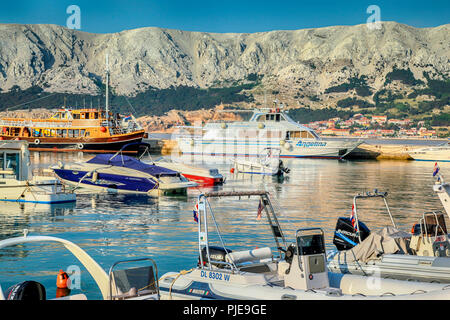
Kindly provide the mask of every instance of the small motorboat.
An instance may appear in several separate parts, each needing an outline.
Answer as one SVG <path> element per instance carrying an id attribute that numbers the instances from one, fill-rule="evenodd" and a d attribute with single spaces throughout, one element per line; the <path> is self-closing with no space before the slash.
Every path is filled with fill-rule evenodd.
<path id="1" fill-rule="evenodd" d="M 11 140 L 7 141 L 1 141 L 0 146 L 0 201 L 28 202 L 48 204 L 72 202 L 76 202 L 76 194 L 67 191 L 63 185 L 55 177 L 43 176 L 34 176 L 32 175 L 27 141 Z"/>
<path id="2" fill-rule="evenodd" d="M 139 158 L 143 162 L 179 172 L 186 178 L 191 181 L 197 182 L 203 186 L 214 185 L 218 185 L 224 183 L 225 180 L 222 174 L 220 174 L 218 169 L 214 168 L 206 168 L 189 164 L 190 165 L 180 162 L 172 161 L 168 159 L 163 157 L 153 160 L 149 152 L 149 145 L 145 143 L 141 143 L 141 145 L 148 145 L 145 150 Z M 147 152 L 149 160 L 145 160 L 144 156 Z"/>
<path id="3" fill-rule="evenodd" d="M 385 299 L 391 300 L 406 299 L 450 299 L 450 290 L 444 290 L 449 286 L 441 284 L 414 282 L 328 272 L 326 266 L 326 251 L 323 231 L 319 228 L 298 229 L 295 234 L 295 241 L 288 245 L 276 215 L 270 193 L 263 191 L 229 192 L 222 191 L 200 194 L 194 211 L 194 219 L 198 225 L 198 263 L 193 268 L 179 272 L 168 272 L 159 279 L 161 299 L 235 299 L 258 300 L 324 300 Z M 264 215 L 274 237 L 274 252 L 270 246 L 248 250 L 236 251 L 228 248 L 220 232 L 216 219 L 208 199 L 219 197 L 234 197 L 238 199 L 259 198 L 258 214 L 259 220 Z M 218 245 L 211 245 L 210 239 L 217 239 Z M 210 235 L 211 230 L 215 230 L 215 234 Z"/>
<path id="4" fill-rule="evenodd" d="M 104 300 L 159 300 L 159 290 L 157 268 L 155 261 L 149 257 L 118 261 L 113 264 L 108 273 L 91 257 L 82 249 L 74 243 L 64 239 L 50 236 L 28 236 L 28 231 L 24 229 L 24 236 L 11 238 L 0 241 L 0 251 L 15 245 L 25 245 L 30 243 L 43 245 L 47 244 L 53 249 L 55 243 L 62 245 L 76 257 L 81 264 L 85 267 L 96 283 Z M 5 296 L 0 283 L 0 300 L 46 300 L 48 299 L 44 285 L 34 280 L 19 282 L 7 290 Z M 61 270 L 62 279 L 59 279 L 59 274 L 55 271 L 55 276 L 57 280 L 56 298 L 50 300 L 88 300 L 84 293 L 71 294 L 70 277 Z M 147 265 L 134 267 L 126 269 L 118 267 L 119 264 L 132 263 L 145 263 Z"/>
<path id="5" fill-rule="evenodd" d="M 121 150 L 114 154 L 101 154 L 97 155 L 90 160 L 64 164 L 60 162 L 56 165 L 50 167 L 62 182 L 80 188 L 80 187 L 110 193 L 128 193 L 145 194 L 154 196 L 165 195 L 185 195 L 187 192 L 187 188 L 197 186 L 196 182 L 191 182 L 178 172 L 158 166 L 145 163 L 133 157 L 123 155 L 122 151 L 129 145 L 125 145 Z"/>
<path id="6" fill-rule="evenodd" d="M 283 162 L 279 158 L 281 150 L 277 148 L 265 148 L 254 160 L 250 160 L 239 158 L 235 158 L 233 161 L 233 168 L 235 173 L 259 174 L 273 176 L 279 176 L 285 173 L 289 173 L 290 170 L 284 166 Z"/>
<path id="7" fill-rule="evenodd" d="M 361 194 L 354 197 L 351 217 L 339 217 L 337 222 L 333 242 L 338 250 L 330 252 L 327 258 L 329 271 L 348 274 L 367 275 L 375 275 L 379 277 L 430 282 L 450 283 L 450 245 L 446 226 L 444 213 L 437 211 L 424 213 L 418 223 L 414 225 L 410 233 L 398 230 L 386 200 L 387 193 L 376 191 L 372 193 Z M 371 232 L 367 226 L 359 219 L 357 211 L 357 199 L 374 199 L 383 199 L 386 209 L 393 226 L 388 226 L 377 232 Z"/>

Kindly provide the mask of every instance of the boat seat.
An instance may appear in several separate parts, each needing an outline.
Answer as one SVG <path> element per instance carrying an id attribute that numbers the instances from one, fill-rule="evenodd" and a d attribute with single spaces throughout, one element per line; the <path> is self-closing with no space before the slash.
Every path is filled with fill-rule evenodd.
<path id="1" fill-rule="evenodd" d="M 272 253 L 270 247 L 263 247 L 265 248 L 260 248 L 251 250 L 239 251 L 234 251 L 229 253 L 225 256 L 225 260 L 228 262 L 232 262 L 232 261 L 236 264 L 241 264 L 247 262 L 253 262 L 258 261 L 258 262 L 264 259 L 267 259 L 272 258 Z"/>

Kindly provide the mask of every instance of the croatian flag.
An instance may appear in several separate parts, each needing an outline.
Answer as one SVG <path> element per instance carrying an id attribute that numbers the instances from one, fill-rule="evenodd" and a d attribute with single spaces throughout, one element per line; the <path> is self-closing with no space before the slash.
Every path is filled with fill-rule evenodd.
<path id="1" fill-rule="evenodd" d="M 131 115 L 130 115 L 126 117 L 125 116 L 124 121 L 127 121 L 131 119 Z"/>
<path id="2" fill-rule="evenodd" d="M 197 203 L 194 208 L 193 213 L 193 217 L 195 222 L 198 223 L 198 203 Z"/>
<path id="3" fill-rule="evenodd" d="M 260 200 L 258 208 L 257 216 L 257 220 L 260 220 L 261 218 L 262 211 L 264 207 L 263 206 L 262 201 Z"/>
<path id="4" fill-rule="evenodd" d="M 350 218 L 353 228 L 357 231 L 356 214 L 354 206 L 354 203 L 352 206 L 352 210 Z"/>
<path id="5" fill-rule="evenodd" d="M 434 168 L 433 175 L 433 177 L 437 175 L 440 169 L 436 161 Z"/>

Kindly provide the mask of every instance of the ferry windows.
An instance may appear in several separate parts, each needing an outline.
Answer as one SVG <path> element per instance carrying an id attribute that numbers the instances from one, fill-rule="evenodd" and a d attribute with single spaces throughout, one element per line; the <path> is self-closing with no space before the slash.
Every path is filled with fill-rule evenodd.
<path id="1" fill-rule="evenodd" d="M 68 129 L 68 137 L 73 137 L 73 129 Z"/>
<path id="2" fill-rule="evenodd" d="M 80 135 L 78 136 L 83 137 L 85 136 L 85 129 L 80 129 Z"/>
<path id="3" fill-rule="evenodd" d="M 257 120 L 259 122 L 265 122 L 265 116 L 264 115 L 260 115 Z"/>
<path id="4" fill-rule="evenodd" d="M 68 130 L 64 129 L 62 131 L 62 136 L 65 137 L 67 136 L 67 131 Z"/>
<path id="5" fill-rule="evenodd" d="M 80 130 L 77 129 L 73 130 L 73 135 L 74 137 L 78 137 L 79 135 L 79 131 Z"/>
<path id="6" fill-rule="evenodd" d="M 95 111 L 94 115 L 94 119 L 98 119 L 98 115 L 99 116 L 97 111 L 96 113 Z"/>
<path id="7" fill-rule="evenodd" d="M 88 131 L 86 131 L 85 136 L 88 137 L 90 136 L 90 132 Z"/>
<path id="8" fill-rule="evenodd" d="M 74 113 L 73 116 L 74 119 L 80 119 L 80 114 L 78 113 Z"/>
<path id="9" fill-rule="evenodd" d="M 276 114 L 275 116 L 275 120 L 276 122 L 280 122 L 280 114 Z"/>

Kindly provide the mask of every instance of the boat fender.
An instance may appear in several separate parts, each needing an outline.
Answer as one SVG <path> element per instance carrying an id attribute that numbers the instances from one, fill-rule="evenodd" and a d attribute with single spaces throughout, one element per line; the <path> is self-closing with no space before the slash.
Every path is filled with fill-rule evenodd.
<path id="1" fill-rule="evenodd" d="M 69 277 L 67 273 L 61 270 L 60 270 L 58 275 L 57 276 L 57 280 L 56 282 L 57 288 L 64 289 L 68 288 L 70 281 Z"/>
<path id="2" fill-rule="evenodd" d="M 285 140 L 280 140 L 280 144 L 282 147 L 285 143 Z"/>
<path id="3" fill-rule="evenodd" d="M 259 129 L 264 129 L 265 125 L 263 123 L 259 123 L 258 126 Z"/>
<path id="4" fill-rule="evenodd" d="M 190 141 L 190 145 L 193 146 L 194 146 L 194 141 L 192 138 Z"/>
<path id="5" fill-rule="evenodd" d="M 82 143 L 78 143 L 77 146 L 77 148 L 81 150 L 82 148 L 83 150 L 84 146 Z"/>
<path id="6" fill-rule="evenodd" d="M 287 150 L 289 150 L 291 146 L 290 143 L 285 143 L 284 146 Z"/>
<path id="7" fill-rule="evenodd" d="M 45 287 L 41 283 L 33 281 L 25 281 L 11 287 L 7 296 L 7 300 L 46 300 L 46 292 Z"/>
<path id="8" fill-rule="evenodd" d="M 226 123 L 222 123 L 221 126 L 222 129 L 226 129 L 227 128 L 227 124 Z"/>
<path id="9" fill-rule="evenodd" d="M 92 178 L 92 182 L 96 182 L 98 178 L 98 173 L 96 170 L 94 173 L 93 171 Z"/>
<path id="10" fill-rule="evenodd" d="M 40 140 L 39 139 L 35 139 L 34 142 L 34 144 L 38 145 L 39 143 L 40 145 Z"/>

